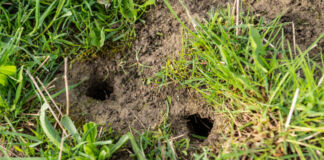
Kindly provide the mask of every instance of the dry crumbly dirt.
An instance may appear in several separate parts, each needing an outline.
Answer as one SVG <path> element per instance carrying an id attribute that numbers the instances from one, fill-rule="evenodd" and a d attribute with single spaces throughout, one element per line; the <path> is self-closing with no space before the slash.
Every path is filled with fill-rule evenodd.
<path id="1" fill-rule="evenodd" d="M 120 133 L 126 133 L 132 128 L 143 131 L 148 129 L 154 130 L 163 122 L 165 113 L 167 108 L 166 101 L 169 95 L 171 99 L 169 119 L 170 123 L 176 124 L 174 136 L 185 134 L 189 133 L 189 129 L 186 122 L 189 116 L 197 114 L 201 115 L 201 118 L 207 118 L 216 123 L 224 124 L 220 120 L 221 118 L 215 116 L 212 108 L 207 106 L 203 100 L 196 94 L 188 89 L 184 89 L 171 83 L 168 87 L 159 88 L 159 85 L 149 82 L 151 77 L 160 70 L 168 58 L 181 51 L 182 44 L 181 37 L 181 29 L 180 25 L 171 14 L 162 1 L 157 1 L 156 6 L 145 16 L 146 25 L 140 24 L 136 25 L 137 37 L 132 48 L 128 50 L 126 54 L 122 55 L 117 55 L 113 59 L 106 55 L 111 51 L 109 51 L 97 59 L 87 62 L 78 62 L 73 64 L 69 71 L 68 79 L 70 84 L 75 84 L 84 79 L 89 78 L 82 85 L 70 91 L 71 115 L 73 120 L 78 122 L 93 121 L 103 125 L 109 125 L 116 131 Z M 218 3 L 207 0 L 201 1 L 190 1 L 186 2 L 190 9 L 193 15 L 205 16 L 212 6 L 216 6 Z M 182 17 L 186 16 L 185 11 L 177 1 L 172 1 L 172 5 L 176 11 L 176 13 Z M 65 104 L 65 95 L 63 94 L 57 98 L 58 103 Z M 59 81 L 56 85 L 59 90 L 64 88 L 64 81 Z M 58 77 L 63 77 L 63 70 L 62 70 Z M 138 59 L 136 59 L 136 53 L 138 53 Z"/>
<path id="2" fill-rule="evenodd" d="M 283 17 L 281 18 L 281 22 L 293 22 L 295 25 L 296 43 L 303 51 L 308 47 L 318 38 L 320 34 L 324 32 L 324 0 L 247 0 L 242 2 L 243 4 L 252 8 L 253 12 L 260 16 L 265 16 L 266 19 L 270 20 L 276 18 L 279 14 L 283 13 Z M 318 44 L 318 46 L 313 50 L 312 54 L 318 54 L 322 52 L 324 48 L 324 38 Z M 291 26 L 286 26 L 285 30 L 285 34 L 291 42 L 292 40 L 293 31 Z M 317 56 L 318 60 L 321 58 Z"/>
<path id="3" fill-rule="evenodd" d="M 168 87 L 159 88 L 158 85 L 151 82 L 151 77 L 163 67 L 168 58 L 173 58 L 182 48 L 181 33 L 181 26 L 171 14 L 169 10 L 165 5 L 162 0 L 157 0 L 155 7 L 144 16 L 145 24 L 137 24 L 136 28 L 137 32 L 136 40 L 133 42 L 132 47 L 123 53 L 118 54 L 113 58 L 108 55 L 112 52 L 108 50 L 98 58 L 85 62 L 76 62 L 70 68 L 68 77 L 70 85 L 75 84 L 84 79 L 89 78 L 84 83 L 70 91 L 71 115 L 72 119 L 78 123 L 82 123 L 92 121 L 103 125 L 112 127 L 116 132 L 121 134 L 130 131 L 131 128 L 142 131 L 156 129 L 163 121 L 167 108 L 166 101 L 169 95 L 171 99 L 169 117 L 168 121 L 172 124 L 173 132 L 173 136 L 186 135 L 195 131 L 191 125 L 195 125 L 195 119 L 200 117 L 203 124 L 206 123 L 211 130 L 207 139 L 202 142 L 192 141 L 195 143 L 203 145 L 219 146 L 221 134 L 226 128 L 228 123 L 225 117 L 221 114 L 215 113 L 213 108 L 207 105 L 201 97 L 196 93 L 189 89 L 182 88 L 174 84 L 169 84 Z M 324 2 L 320 0 L 244 0 L 243 6 L 250 6 L 255 13 L 265 17 L 269 20 L 273 19 L 283 11 L 287 11 L 281 21 L 286 22 L 295 21 L 297 42 L 303 50 L 316 39 L 324 30 Z M 185 2 L 194 18 L 202 18 L 207 17 L 207 12 L 212 8 L 217 8 L 217 6 L 225 7 L 227 3 L 233 4 L 233 0 L 229 2 L 225 0 L 186 0 Z M 182 19 L 186 21 L 186 13 L 184 9 L 177 0 L 170 0 L 174 10 Z M 63 94 L 56 99 L 60 104 L 65 105 L 65 95 Z M 64 81 L 58 81 L 56 85 L 58 90 L 64 88 Z M 317 50 L 324 48 L 324 42 L 322 39 Z M 288 37 L 292 34 L 292 30 L 287 27 L 287 33 Z M 61 69 L 61 73 L 57 73 L 59 78 L 63 77 L 63 69 Z M 136 59 L 136 54 L 138 54 L 138 59 Z"/>

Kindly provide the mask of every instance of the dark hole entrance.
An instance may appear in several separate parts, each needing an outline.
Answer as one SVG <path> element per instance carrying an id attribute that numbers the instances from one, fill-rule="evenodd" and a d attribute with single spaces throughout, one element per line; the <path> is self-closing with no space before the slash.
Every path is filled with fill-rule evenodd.
<path id="1" fill-rule="evenodd" d="M 113 92 L 113 87 L 108 84 L 107 82 L 103 81 L 96 80 L 91 82 L 89 87 L 86 92 L 86 96 L 90 97 L 94 99 L 103 101 L 104 100 L 108 98 Z"/>
<path id="2" fill-rule="evenodd" d="M 192 115 L 191 115 L 186 118 L 188 120 L 187 125 L 189 129 L 190 133 L 190 136 L 195 138 L 202 139 L 203 139 L 208 136 L 213 126 L 213 121 L 207 118 L 201 118 L 200 115 L 196 114 Z"/>

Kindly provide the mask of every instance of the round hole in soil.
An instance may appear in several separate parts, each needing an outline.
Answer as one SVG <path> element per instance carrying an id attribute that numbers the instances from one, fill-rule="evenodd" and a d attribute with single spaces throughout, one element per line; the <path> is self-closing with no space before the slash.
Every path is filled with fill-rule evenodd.
<path id="1" fill-rule="evenodd" d="M 190 132 L 190 136 L 199 139 L 203 139 L 206 137 L 208 137 L 210 132 L 213 127 L 213 122 L 211 119 L 207 118 L 201 118 L 200 115 L 196 114 L 192 115 L 191 115 L 186 118 L 187 120 L 187 126 Z"/>
<path id="2" fill-rule="evenodd" d="M 107 82 L 98 80 L 94 80 L 90 82 L 90 85 L 86 92 L 86 96 L 90 97 L 97 100 L 101 100 L 101 101 L 105 100 L 110 97 L 110 96 L 113 92 L 113 87 Z"/>

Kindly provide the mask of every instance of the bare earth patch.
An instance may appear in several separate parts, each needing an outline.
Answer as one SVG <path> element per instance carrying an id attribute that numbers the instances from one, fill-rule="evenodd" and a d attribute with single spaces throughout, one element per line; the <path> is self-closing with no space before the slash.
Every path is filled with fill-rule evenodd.
<path id="1" fill-rule="evenodd" d="M 77 62 L 73 64 L 69 71 L 69 81 L 70 85 L 75 84 L 86 78 L 89 78 L 78 87 L 70 91 L 71 103 L 71 118 L 78 123 L 83 123 L 89 121 L 93 121 L 100 124 L 111 127 L 119 133 L 126 133 L 132 128 L 142 131 L 149 129 L 154 130 L 162 123 L 164 114 L 167 108 L 166 101 L 169 95 L 171 99 L 169 121 L 173 127 L 174 137 L 181 135 L 190 136 L 190 134 L 196 134 L 209 137 L 203 141 L 194 140 L 191 142 L 200 145 L 211 145 L 217 148 L 221 135 L 226 129 L 227 123 L 231 123 L 221 114 L 215 113 L 213 107 L 208 106 L 198 94 L 189 89 L 185 89 L 173 84 L 162 88 L 152 82 L 151 78 L 166 62 L 168 58 L 173 58 L 182 48 L 182 36 L 181 27 L 161 0 L 157 0 L 156 6 L 144 18 L 146 25 L 140 24 L 136 25 L 137 36 L 131 48 L 124 53 L 118 54 L 113 58 L 108 57 L 111 51 L 108 51 L 99 58 L 94 59 L 89 62 Z M 283 11 L 287 10 L 281 21 L 286 22 L 294 21 L 296 28 L 296 32 L 297 42 L 303 49 L 314 41 L 320 33 L 324 32 L 324 3 L 320 0 L 307 1 L 277 0 L 248 0 L 243 2 L 243 6 L 250 6 L 254 12 L 265 17 L 270 20 L 274 18 Z M 187 0 L 186 4 L 194 17 L 205 18 L 209 10 L 218 6 L 226 6 L 226 0 L 215 1 L 211 0 Z M 185 20 L 187 16 L 184 9 L 177 0 L 172 0 L 171 4 L 179 16 Z M 63 94 L 56 98 L 60 104 L 65 105 L 65 95 Z M 56 85 L 58 90 L 64 88 L 64 82 L 59 80 Z M 324 41 L 322 40 L 317 48 L 319 50 L 324 49 Z M 291 39 L 292 30 L 287 28 L 287 35 Z M 242 122 L 252 120 L 247 118 L 242 117 Z M 62 78 L 62 73 L 58 73 L 58 77 Z M 136 59 L 136 54 L 138 54 L 138 59 Z"/>

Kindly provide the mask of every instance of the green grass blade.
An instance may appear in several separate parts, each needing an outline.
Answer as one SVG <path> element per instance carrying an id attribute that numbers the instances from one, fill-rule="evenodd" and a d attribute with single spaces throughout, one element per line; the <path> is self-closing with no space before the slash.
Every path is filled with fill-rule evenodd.
<path id="1" fill-rule="evenodd" d="M 40 113 L 40 124 L 44 132 L 47 137 L 56 147 L 60 148 L 61 143 L 61 139 L 58 133 L 52 125 L 48 119 L 46 115 L 46 110 L 50 107 L 48 103 L 44 103 L 41 108 Z M 68 150 L 63 144 L 63 148 L 61 149 L 65 152 L 68 152 Z"/>
<path id="2" fill-rule="evenodd" d="M 111 155 L 121 148 L 125 143 L 127 143 L 128 140 L 130 140 L 132 147 L 136 155 L 139 160 L 144 160 L 146 159 L 144 154 L 143 153 L 139 148 L 135 140 L 135 139 L 131 133 L 126 133 L 128 134 L 123 135 L 119 140 L 111 149 Z"/>
<path id="3" fill-rule="evenodd" d="M 59 0 L 59 3 L 56 9 L 56 12 L 53 18 L 49 24 L 49 25 L 46 26 L 46 27 L 41 34 L 40 34 L 34 39 L 32 40 L 34 41 L 36 40 L 44 34 L 53 24 L 54 23 L 61 12 L 62 9 L 64 5 L 66 0 Z"/>
<path id="4" fill-rule="evenodd" d="M 62 118 L 61 123 L 68 131 L 76 140 L 79 143 L 81 143 L 81 139 L 80 135 L 77 130 L 72 120 L 66 115 L 65 114 Z"/>
<path id="5" fill-rule="evenodd" d="M 18 74 L 18 86 L 16 91 L 15 98 L 13 104 L 13 106 L 16 106 L 19 101 L 19 100 L 21 96 L 21 92 L 24 84 L 23 81 L 23 71 L 24 67 L 22 66 Z M 12 110 L 16 107 L 14 107 L 10 110 Z"/>
<path id="6" fill-rule="evenodd" d="M 36 5 L 35 6 L 36 10 L 35 11 L 35 23 L 33 31 L 28 34 L 31 36 L 37 31 L 39 25 L 40 15 L 40 0 L 35 0 Z"/>
<path id="7" fill-rule="evenodd" d="M 40 142 L 38 141 L 42 141 L 40 139 L 34 136 L 33 136 L 26 134 L 21 133 L 13 132 L 0 131 L 1 135 L 6 135 L 15 136 L 19 136 L 24 137 L 30 140 Z"/>

